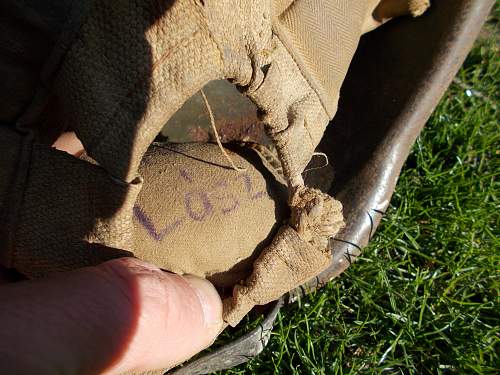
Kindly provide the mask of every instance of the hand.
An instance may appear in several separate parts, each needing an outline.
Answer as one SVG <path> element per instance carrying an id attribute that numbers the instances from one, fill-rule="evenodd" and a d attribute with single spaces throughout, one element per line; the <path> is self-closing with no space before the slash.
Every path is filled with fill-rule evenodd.
<path id="1" fill-rule="evenodd" d="M 0 284 L 0 373 L 15 374 L 117 374 L 128 371 L 142 371 L 172 367 L 190 357 L 211 344 L 222 328 L 222 303 L 215 289 L 208 281 L 194 277 L 184 277 L 162 271 L 158 268 L 134 258 L 122 258 L 104 263 L 96 267 L 90 267 L 34 281 L 24 281 Z"/>
<path id="2" fill-rule="evenodd" d="M 134 258 L 123 258 L 106 262 L 98 266 L 60 274 L 48 278 L 32 281 L 9 282 L 0 266 L 0 374 L 117 374 L 125 372 L 169 368 L 184 361 L 211 344 L 223 328 L 222 315 L 222 302 L 216 290 L 208 281 L 191 276 L 181 276 L 165 272 L 154 266 Z M 77 156 L 83 152 L 83 146 L 73 133 L 66 133 L 55 142 L 54 147 Z"/>

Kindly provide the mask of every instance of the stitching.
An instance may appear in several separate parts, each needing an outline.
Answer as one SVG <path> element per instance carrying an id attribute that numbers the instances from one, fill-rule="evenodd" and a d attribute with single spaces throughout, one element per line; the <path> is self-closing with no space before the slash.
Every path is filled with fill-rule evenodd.
<path id="1" fill-rule="evenodd" d="M 203 26 L 203 30 L 206 31 L 209 37 L 215 45 L 220 55 L 220 59 L 225 70 L 225 63 L 224 54 L 220 46 L 212 32 L 212 31 L 208 26 L 208 22 L 207 18 L 209 18 L 204 14 L 202 12 L 199 8 L 199 5 L 198 7 L 198 17 L 199 15 L 201 21 L 204 21 Z"/>
<path id="2" fill-rule="evenodd" d="M 273 33 L 282 44 L 292 59 L 304 79 L 310 87 L 316 94 L 324 110 L 329 117 L 331 117 L 326 105 L 322 97 L 319 93 L 315 86 L 306 76 L 301 66 L 293 54 L 290 50 L 287 43 L 284 39 L 281 32 L 280 31 L 280 26 L 272 25 Z"/>

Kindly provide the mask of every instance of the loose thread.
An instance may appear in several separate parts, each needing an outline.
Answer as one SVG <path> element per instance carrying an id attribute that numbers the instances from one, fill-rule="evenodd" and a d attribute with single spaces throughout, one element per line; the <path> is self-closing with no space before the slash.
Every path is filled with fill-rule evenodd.
<path id="1" fill-rule="evenodd" d="M 210 118 L 210 121 L 212 129 L 215 135 L 216 141 L 219 147 L 219 148 L 226 158 L 231 165 L 233 169 L 239 172 L 243 172 L 247 170 L 246 168 L 241 168 L 236 166 L 230 156 L 223 147 L 222 143 L 221 143 L 218 132 L 216 127 L 215 122 L 214 116 L 210 105 L 206 96 L 202 88 L 200 91 L 206 107 Z"/>

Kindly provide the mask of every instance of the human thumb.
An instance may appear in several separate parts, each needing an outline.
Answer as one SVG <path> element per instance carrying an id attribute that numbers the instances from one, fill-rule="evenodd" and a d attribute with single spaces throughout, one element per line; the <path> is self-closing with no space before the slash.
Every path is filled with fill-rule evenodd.
<path id="1" fill-rule="evenodd" d="M 169 368 L 189 358 L 212 343 L 222 328 L 222 303 L 216 290 L 208 281 L 190 276 L 185 277 L 165 272 L 154 266 L 133 258 L 123 258 L 106 262 L 98 266 L 60 274 L 54 277 L 33 281 L 26 281 L 0 286 L 0 373 L 37 373 L 92 374 L 103 373 L 116 374 L 124 372 Z"/>

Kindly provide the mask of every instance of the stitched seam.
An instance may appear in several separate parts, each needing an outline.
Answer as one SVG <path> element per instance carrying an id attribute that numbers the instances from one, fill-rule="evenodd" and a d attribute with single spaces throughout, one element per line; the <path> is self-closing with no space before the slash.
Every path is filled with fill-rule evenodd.
<path id="1" fill-rule="evenodd" d="M 293 54 L 290 50 L 286 42 L 283 38 L 280 32 L 279 27 L 273 26 L 273 34 L 277 37 L 284 47 L 296 65 L 301 75 L 308 84 L 311 89 L 315 92 L 323 108 L 328 116 L 331 117 L 326 105 L 322 97 L 319 93 L 314 84 L 308 79 L 303 70 L 301 66 Z"/>
<path id="2" fill-rule="evenodd" d="M 197 6 L 198 12 L 198 16 L 200 16 L 200 21 L 204 21 L 203 26 L 203 30 L 206 31 L 209 37 L 215 45 L 219 53 L 223 68 L 224 68 L 225 71 L 226 66 L 223 52 L 220 46 L 212 32 L 212 31 L 208 25 L 208 21 L 207 18 Z"/>

